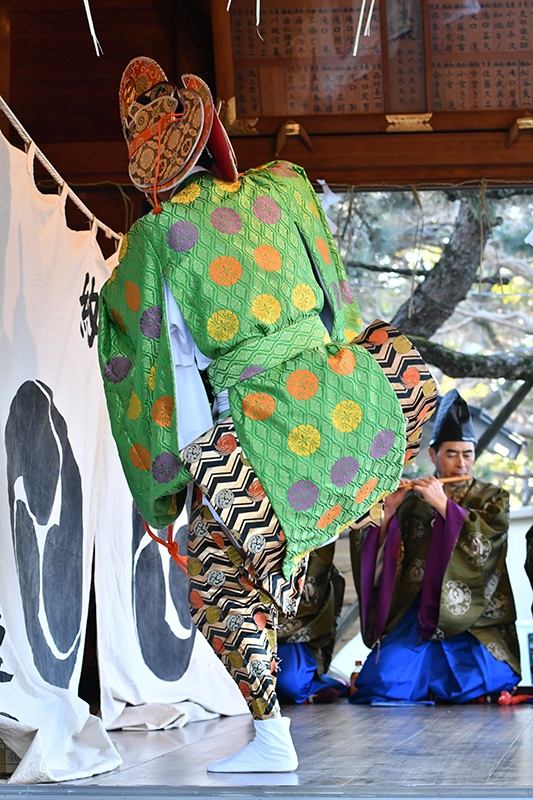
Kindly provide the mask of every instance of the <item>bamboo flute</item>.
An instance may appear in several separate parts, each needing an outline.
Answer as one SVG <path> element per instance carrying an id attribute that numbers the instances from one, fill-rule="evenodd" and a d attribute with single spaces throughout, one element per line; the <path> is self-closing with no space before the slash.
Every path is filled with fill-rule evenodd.
<path id="1" fill-rule="evenodd" d="M 457 483 L 466 481 L 471 479 L 471 475 L 466 475 L 464 476 L 456 476 L 445 478 L 436 478 L 439 482 L 444 484 L 451 483 Z M 412 481 L 411 482 L 399 485 L 398 489 L 412 489 L 414 485 Z"/>

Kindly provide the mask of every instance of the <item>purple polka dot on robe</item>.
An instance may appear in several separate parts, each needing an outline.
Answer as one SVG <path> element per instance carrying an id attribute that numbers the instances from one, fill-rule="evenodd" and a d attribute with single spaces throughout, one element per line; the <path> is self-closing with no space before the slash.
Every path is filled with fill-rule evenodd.
<path id="1" fill-rule="evenodd" d="M 333 281 L 331 281 L 330 285 L 334 296 L 336 305 L 338 310 L 341 310 L 341 304 L 340 293 L 338 285 Z"/>
<path id="2" fill-rule="evenodd" d="M 227 207 L 221 207 L 211 212 L 211 223 L 219 232 L 230 235 L 238 232 L 242 226 L 242 222 L 238 213 L 232 209 Z"/>
<path id="3" fill-rule="evenodd" d="M 254 201 L 253 210 L 254 215 L 261 221 L 267 224 L 272 225 L 276 224 L 279 220 L 281 215 L 280 209 L 275 200 L 267 196 L 260 196 Z"/>
<path id="4" fill-rule="evenodd" d="M 152 464 L 151 470 L 153 478 L 160 483 L 167 483 L 174 479 L 178 475 L 180 468 L 180 463 L 176 457 L 171 453 L 167 452 L 168 453 L 162 453 L 155 458 Z"/>
<path id="5" fill-rule="evenodd" d="M 377 459 L 383 458 L 390 450 L 395 440 L 395 434 L 390 430 L 386 429 L 378 433 L 373 440 L 370 447 L 370 454 L 372 458 Z"/>
<path id="6" fill-rule="evenodd" d="M 317 502 L 319 491 L 318 486 L 311 482 L 304 480 L 300 480 L 291 485 L 288 491 L 288 502 L 291 507 L 298 511 L 305 511 L 311 508 Z"/>
<path id="7" fill-rule="evenodd" d="M 156 339 L 160 337 L 162 320 L 162 311 L 161 307 L 155 306 L 145 310 L 142 315 L 140 321 L 140 328 L 143 335 L 151 339 Z"/>
<path id="8" fill-rule="evenodd" d="M 338 487 L 344 487 L 353 480 L 356 475 L 359 468 L 359 463 L 354 457 L 344 457 L 335 462 L 331 469 L 331 480 L 334 485 Z"/>
<path id="9" fill-rule="evenodd" d="M 341 279 L 339 282 L 341 297 L 343 302 L 347 304 L 353 304 L 354 300 L 354 297 L 352 289 L 349 283 L 345 280 Z"/>
<path id="10" fill-rule="evenodd" d="M 171 226 L 167 233 L 167 243 L 171 249 L 177 252 L 185 252 L 193 248 L 198 240 L 198 230 L 195 225 L 187 221 L 181 220 Z"/>
<path id="11" fill-rule="evenodd" d="M 244 369 L 240 376 L 240 381 L 244 381 L 255 376 L 260 373 L 264 372 L 264 367 L 252 365 Z"/>
<path id="12" fill-rule="evenodd" d="M 122 356 L 118 356 L 109 360 L 103 367 L 103 374 L 106 380 L 107 380 L 111 383 L 119 383 L 127 377 L 132 366 L 132 362 L 129 358 Z"/>

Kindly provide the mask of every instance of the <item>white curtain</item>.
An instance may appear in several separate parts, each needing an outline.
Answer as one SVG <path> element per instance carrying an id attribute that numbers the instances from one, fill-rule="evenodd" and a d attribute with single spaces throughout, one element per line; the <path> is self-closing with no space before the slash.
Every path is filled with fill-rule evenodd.
<path id="1" fill-rule="evenodd" d="M 187 576 L 169 555 L 167 550 L 152 540 L 146 532 L 142 519 L 130 502 L 114 512 L 118 500 L 111 492 L 105 492 L 108 512 L 104 517 L 121 519 L 121 530 L 104 525 L 96 532 L 96 563 L 95 576 L 98 636 L 98 653 L 102 699 L 102 716 L 107 729 L 122 727 L 145 729 L 180 726 L 188 721 L 210 718 L 215 713 L 229 715 L 248 713 L 245 701 L 212 649 L 193 626 L 188 605 Z M 187 532 L 186 517 L 184 512 L 174 526 L 173 538 L 179 540 L 179 553 L 186 554 Z M 136 706 L 145 704 L 134 713 L 125 704 Z M 160 538 L 166 539 L 168 531 L 160 531 Z"/>
<path id="2" fill-rule="evenodd" d="M 186 577 L 157 544 L 149 544 L 141 519 L 136 516 L 111 437 L 98 365 L 96 337 L 99 289 L 110 274 L 92 231 L 72 231 L 67 227 L 64 208 L 66 195 L 42 195 L 35 185 L 33 174 L 34 147 L 27 154 L 10 145 L 0 134 L 0 430 L 4 439 L 0 451 L 0 736 L 23 760 L 10 781 L 24 783 L 86 777 L 115 768 L 122 762 L 106 731 L 107 726 L 163 727 L 209 717 L 214 713 L 246 713 L 244 701 L 202 637 L 192 629 L 186 598 Z M 77 696 L 82 662 L 94 547 L 99 659 L 103 721 L 90 715 L 88 705 Z M 179 532 L 181 552 L 185 547 L 185 529 Z M 133 712 L 126 705 L 142 706 Z"/>

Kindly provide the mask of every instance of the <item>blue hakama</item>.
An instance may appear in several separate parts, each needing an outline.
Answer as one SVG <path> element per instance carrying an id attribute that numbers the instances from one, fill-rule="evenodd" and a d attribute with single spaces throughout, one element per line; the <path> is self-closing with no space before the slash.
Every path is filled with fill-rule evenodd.
<path id="1" fill-rule="evenodd" d="M 432 692 L 437 698 L 455 703 L 463 703 L 488 693 L 510 690 L 521 680 L 506 662 L 497 660 L 475 636 L 468 632 L 443 640 L 421 640 L 417 620 L 419 603 L 415 603 L 404 616 L 390 634 L 368 656 L 356 682 L 357 692 L 350 697 L 350 703 L 375 703 L 387 701 L 420 702 L 428 699 L 428 693 Z"/>

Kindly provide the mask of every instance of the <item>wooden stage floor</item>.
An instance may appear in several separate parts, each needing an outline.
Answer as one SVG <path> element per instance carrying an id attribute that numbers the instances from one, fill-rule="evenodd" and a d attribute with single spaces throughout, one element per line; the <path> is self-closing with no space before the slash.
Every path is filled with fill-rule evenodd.
<path id="1" fill-rule="evenodd" d="M 293 717 L 292 730 L 300 761 L 298 772 L 290 774 L 219 775 L 206 772 L 206 765 L 213 760 L 230 755 L 249 741 L 252 730 L 250 718 L 243 716 L 190 724 L 183 729 L 163 732 L 111 732 L 125 763 L 112 773 L 59 786 L 21 787 L 0 787 L 0 797 L 43 795 L 54 797 L 226 797 L 401 797 L 533 797 L 533 706 L 504 707 L 492 706 L 377 708 L 351 706 L 344 700 L 331 705 L 290 707 L 283 712 Z"/>

